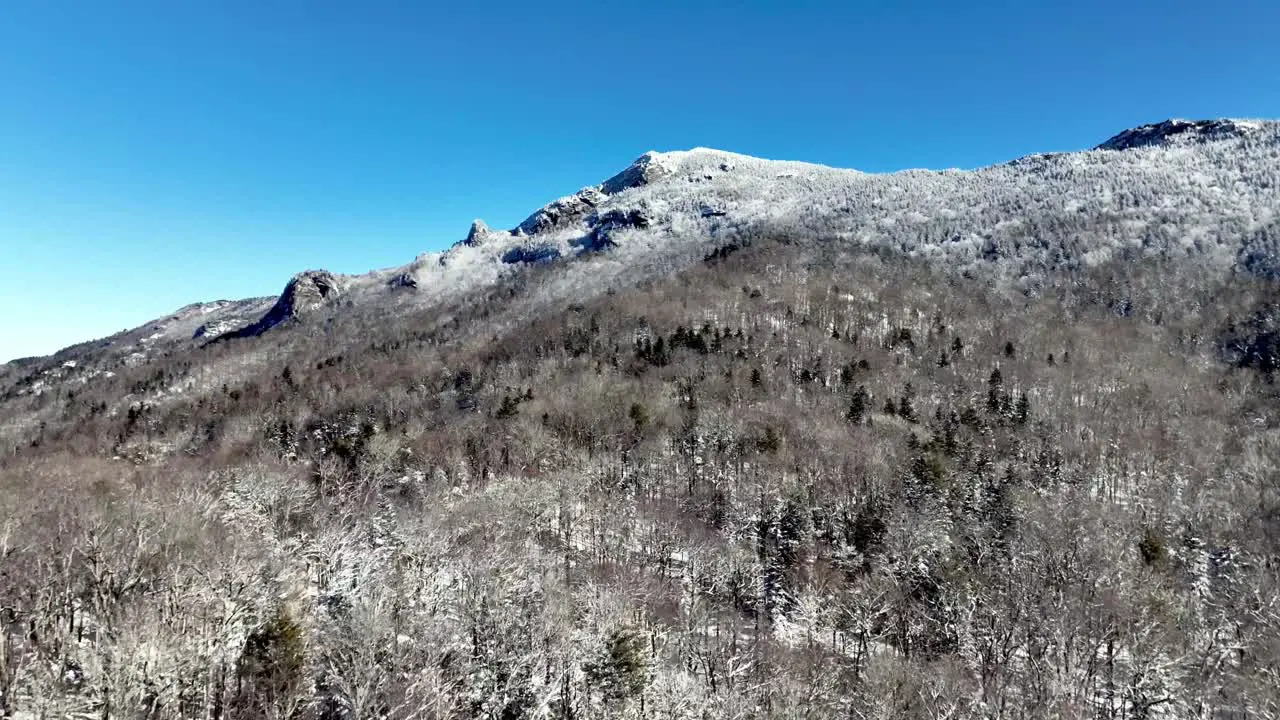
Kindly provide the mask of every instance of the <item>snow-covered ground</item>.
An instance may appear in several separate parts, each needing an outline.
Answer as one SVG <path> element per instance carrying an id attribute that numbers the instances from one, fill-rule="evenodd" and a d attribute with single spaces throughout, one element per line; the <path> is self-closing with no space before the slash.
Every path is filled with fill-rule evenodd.
<path id="1" fill-rule="evenodd" d="M 171 343 L 206 342 L 235 331 L 256 334 L 338 300 L 344 305 L 381 304 L 391 307 L 428 307 L 492 287 L 536 265 L 557 265 L 528 298 L 530 311 L 571 298 L 580 299 L 686 267 L 721 246 L 759 235 L 785 235 L 798 241 L 888 250 L 925 258 L 958 269 L 993 273 L 1024 288 L 1057 269 L 1086 267 L 1120 258 L 1152 257 L 1201 263 L 1208 272 L 1242 268 L 1253 273 L 1280 274 L 1275 248 L 1280 209 L 1280 121 L 1171 121 L 1124 131 L 1091 151 L 1035 155 L 976 170 L 911 170 L 877 175 L 807 163 L 767 160 L 711 149 L 646 153 L 610 179 L 545 205 L 512 230 L 492 230 L 478 220 L 463 239 L 443 251 L 424 253 L 405 265 L 347 277 L 314 270 L 294 276 L 282 297 L 193 304 L 132 331 L 64 350 L 43 364 L 3 367 L 0 384 L 30 374 L 25 392 L 39 392 L 33 382 L 91 376 L 108 365 L 92 359 L 123 358 L 131 364 L 146 362 Z M 302 303 L 289 295 L 300 290 L 308 292 Z"/>
<path id="2" fill-rule="evenodd" d="M 478 221 L 464 240 L 443 251 L 423 254 L 407 265 L 349 278 L 344 292 L 365 300 L 410 287 L 414 303 L 427 304 L 492 285 L 532 264 L 562 263 L 564 272 L 554 292 L 598 293 L 622 280 L 678 268 L 728 240 L 761 231 L 789 233 L 800 238 L 893 248 L 960 266 L 1001 264 L 1012 278 L 1062 265 L 1079 266 L 1099 263 L 1136 249 L 1144 255 L 1195 256 L 1211 268 L 1226 269 L 1237 263 L 1252 232 L 1272 224 L 1280 201 L 1280 123 L 1265 121 L 1170 122 L 1126 131 L 1094 150 L 1076 153 L 1042 154 L 972 171 L 908 171 L 876 175 L 804 163 L 767 160 L 711 149 L 647 153 L 614 177 L 548 204 L 511 231 L 494 231 Z"/>

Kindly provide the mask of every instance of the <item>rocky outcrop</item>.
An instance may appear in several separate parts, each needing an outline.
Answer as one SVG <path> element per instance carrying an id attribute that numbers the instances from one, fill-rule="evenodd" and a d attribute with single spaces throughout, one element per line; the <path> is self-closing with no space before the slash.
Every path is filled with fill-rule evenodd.
<path id="1" fill-rule="evenodd" d="M 1256 125 L 1245 121 L 1227 119 L 1201 120 L 1194 121 L 1178 119 L 1172 119 L 1158 123 L 1145 125 L 1127 130 L 1114 136 L 1094 149 L 1101 150 L 1124 150 L 1145 147 L 1208 142 L 1245 136 L 1256 129 Z"/>
<path id="2" fill-rule="evenodd" d="M 561 251 L 557 247 L 546 245 L 544 246 L 517 246 L 506 251 L 501 258 L 502 262 L 508 264 L 517 264 L 521 263 L 530 264 L 549 262 L 561 258 Z"/>
<path id="3" fill-rule="evenodd" d="M 510 238 L 511 233 L 504 231 L 496 231 L 492 229 L 479 218 L 473 221 L 466 237 L 461 244 L 468 246 L 475 247 L 483 246 L 506 238 Z"/>
<path id="4" fill-rule="evenodd" d="M 649 152 L 639 158 L 621 172 L 605 181 L 599 188 L 608 196 L 624 190 L 647 185 L 671 174 L 672 170 L 658 161 L 663 155 L 655 152 Z"/>
<path id="5" fill-rule="evenodd" d="M 309 270 L 294 276 L 287 285 L 277 301 L 260 320 L 244 328 L 221 335 L 216 339 L 257 336 L 284 322 L 297 319 L 338 297 L 342 293 L 343 284 L 339 276 L 324 270 Z"/>
<path id="6" fill-rule="evenodd" d="M 234 324 L 226 320 L 220 320 L 200 325 L 193 334 L 193 339 L 197 339 L 212 340 L 222 336 L 235 329 Z"/>
<path id="7" fill-rule="evenodd" d="M 550 230 L 565 227 L 581 221 L 593 212 L 608 196 L 598 187 L 589 187 L 569 196 L 557 200 L 545 206 L 530 216 L 515 229 L 514 234 L 533 235 Z"/>
<path id="8" fill-rule="evenodd" d="M 410 272 L 404 272 L 396 275 L 386 282 L 390 288 L 418 289 L 418 279 Z"/>
<path id="9" fill-rule="evenodd" d="M 592 218 L 592 225 L 607 232 L 613 230 L 623 228 L 648 228 L 652 223 L 652 219 L 644 209 L 614 209 Z"/>
<path id="10" fill-rule="evenodd" d="M 644 210 L 634 209 L 625 210 L 616 209 L 588 217 L 587 223 L 591 229 L 589 233 L 571 244 L 586 252 L 600 252 L 617 246 L 614 236 L 618 231 L 632 228 L 641 229 L 649 228 L 653 222 L 651 217 Z"/>

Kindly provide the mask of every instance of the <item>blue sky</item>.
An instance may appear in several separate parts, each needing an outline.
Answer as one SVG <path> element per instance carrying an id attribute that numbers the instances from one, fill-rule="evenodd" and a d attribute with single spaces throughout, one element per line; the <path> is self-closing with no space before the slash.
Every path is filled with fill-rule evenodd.
<path id="1" fill-rule="evenodd" d="M 709 146 L 756 155 L 880 171 L 912 167 L 974 167 L 1032 152 L 1083 148 L 1130 126 L 1172 117 L 1280 117 L 1280 2 L 1256 0 L 1229 3 L 1078 0 L 1074 2 L 807 2 L 453 3 L 305 0 L 9 0 L 0 7 L 0 360 L 39 354 L 140 324 L 192 301 L 275 294 L 295 271 L 318 267 L 349 273 L 396 265 L 462 238 L 472 218 L 510 227 L 543 203 L 609 176 L 646 150 Z"/>

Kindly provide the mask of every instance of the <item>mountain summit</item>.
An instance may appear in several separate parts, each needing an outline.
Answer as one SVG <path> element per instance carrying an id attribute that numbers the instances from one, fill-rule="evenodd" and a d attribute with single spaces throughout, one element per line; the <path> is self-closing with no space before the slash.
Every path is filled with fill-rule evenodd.
<path id="1" fill-rule="evenodd" d="M 768 160 L 708 148 L 646 153 L 609 179 L 548 203 L 510 230 L 494 230 L 478 220 L 463 239 L 442 252 L 425 254 L 408 265 L 346 280 L 351 302 L 375 301 L 390 289 L 412 288 L 396 302 L 427 304 L 499 283 L 531 266 L 559 263 L 562 292 L 589 296 L 681 267 L 747 235 L 762 232 L 796 233 L 862 248 L 879 248 L 939 260 L 972 273 L 995 274 L 1032 287 L 1045 272 L 1096 265 L 1140 245 L 1144 254 L 1181 257 L 1222 271 L 1238 266 L 1249 256 L 1248 269 L 1274 265 L 1256 261 L 1257 238 L 1238 229 L 1269 226 L 1280 150 L 1280 123 L 1223 119 L 1208 121 L 1171 120 L 1124 131 L 1091 151 L 1042 155 L 970 171 L 906 171 L 875 175 L 808 163 Z M 1151 154 L 1114 152 L 1146 147 Z"/>
<path id="2" fill-rule="evenodd" d="M 1264 130 L 1264 124 L 1257 121 L 1236 120 L 1232 119 L 1195 120 L 1171 119 L 1159 123 L 1140 126 L 1120 133 L 1096 147 L 1101 150 L 1123 150 L 1144 147 L 1210 142 L 1245 137 Z"/>
<path id="3" fill-rule="evenodd" d="M 425 307 L 489 288 L 519 277 L 528 267 L 558 264 L 555 280 L 538 302 L 558 303 L 566 297 L 588 297 L 671 272 L 760 233 L 799 235 L 812 240 L 929 259 L 967 273 L 995 276 L 1024 289 L 1033 289 L 1048 273 L 1094 266 L 1133 253 L 1199 264 L 1208 270 L 1273 274 L 1274 217 L 1280 216 L 1280 122 L 1224 119 L 1193 121 L 1175 119 L 1123 131 L 1090 151 L 1036 155 L 980 169 L 871 174 L 807 163 L 769 160 L 708 148 L 646 153 L 609 179 L 548 203 L 510 230 L 494 230 L 478 219 L 462 239 L 443 251 L 426 253 L 406 265 L 349 277 L 313 270 L 292 279 L 277 302 L 251 323 L 242 319 L 247 308 L 261 305 L 230 304 L 209 310 L 194 334 L 199 341 L 249 336 L 300 322 L 341 297 L 343 306 Z M 168 337 L 182 325 L 161 321 L 148 325 L 150 335 Z M 134 342 L 129 352 L 147 352 Z"/>

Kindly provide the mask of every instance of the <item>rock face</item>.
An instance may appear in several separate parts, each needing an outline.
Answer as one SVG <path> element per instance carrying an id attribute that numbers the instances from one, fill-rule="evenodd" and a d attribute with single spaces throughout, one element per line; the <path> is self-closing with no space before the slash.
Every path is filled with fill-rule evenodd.
<path id="1" fill-rule="evenodd" d="M 341 283 L 338 277 L 332 273 L 322 270 L 302 272 L 291 279 L 276 306 L 268 314 L 269 318 L 272 314 L 283 315 L 282 319 L 295 318 L 337 296 L 341 291 Z"/>
<path id="2" fill-rule="evenodd" d="M 1257 129 L 1255 124 L 1244 121 L 1225 119 L 1190 121 L 1192 120 L 1173 119 L 1154 124 L 1150 124 L 1127 130 L 1111 138 L 1097 147 L 1098 150 L 1123 150 L 1144 147 L 1206 142 L 1244 136 Z"/>
<path id="3" fill-rule="evenodd" d="M 651 226 L 652 220 L 645 211 L 636 209 L 625 210 L 615 209 L 601 214 L 597 213 L 588 218 L 587 223 L 592 230 L 575 244 L 587 252 L 598 252 L 618 246 L 612 237 L 615 231 L 632 228 L 645 229 Z"/>
<path id="4" fill-rule="evenodd" d="M 292 277 L 274 306 L 258 321 L 237 331 L 226 333 L 217 338 L 249 337 L 258 335 L 288 320 L 295 320 L 309 312 L 331 301 L 341 294 L 343 286 L 339 276 L 324 270 L 308 270 Z"/>
<path id="5" fill-rule="evenodd" d="M 494 231 L 485 223 L 479 219 L 475 219 L 472 224 L 465 239 L 462 242 L 463 246 L 478 247 L 510 236 L 510 233 L 503 231 Z"/>
<path id="6" fill-rule="evenodd" d="M 574 194 L 554 201 L 535 212 L 509 233 L 515 236 L 533 236 L 578 225 L 585 226 L 586 234 L 570 244 L 588 252 L 602 250 L 617 246 L 610 236 L 614 231 L 624 228 L 648 228 L 652 220 L 645 212 L 637 210 L 622 211 L 615 209 L 601 213 L 597 212 L 612 196 L 624 191 L 652 184 L 672 175 L 674 171 L 669 164 L 672 154 L 649 152 L 639 158 L 621 172 L 598 185 L 585 188 Z M 506 253 L 503 258 L 504 262 L 541 262 L 547 259 L 549 253 L 516 249 Z M 463 244 L 476 245 L 496 234 L 477 220 Z M 726 169 L 732 166 L 721 163 Z"/>
<path id="7" fill-rule="evenodd" d="M 639 158 L 621 172 L 605 181 L 599 188 L 606 194 L 611 195 L 624 190 L 647 185 L 671 174 L 671 169 L 661 163 L 662 154 L 655 152 L 649 152 Z"/>
<path id="8" fill-rule="evenodd" d="M 235 329 L 233 324 L 225 319 L 213 322 L 200 325 L 193 334 L 193 339 L 201 339 L 210 340 L 218 338 Z"/>
<path id="9" fill-rule="evenodd" d="M 502 262 L 508 264 L 516 264 L 521 263 L 532 264 L 548 262 L 558 259 L 561 255 L 560 250 L 553 246 L 536 245 L 532 246 L 520 246 L 509 249 L 502 256 Z"/>
<path id="10" fill-rule="evenodd" d="M 390 279 L 387 283 L 389 287 L 394 288 L 418 289 L 418 281 L 411 272 L 405 272 L 397 275 Z"/>
<path id="11" fill-rule="evenodd" d="M 513 233 L 517 234 L 533 235 L 549 230 L 567 226 L 572 223 L 580 221 L 591 213 L 608 197 L 599 187 L 588 187 L 572 195 L 556 200 L 537 211 L 520 224 Z"/>

